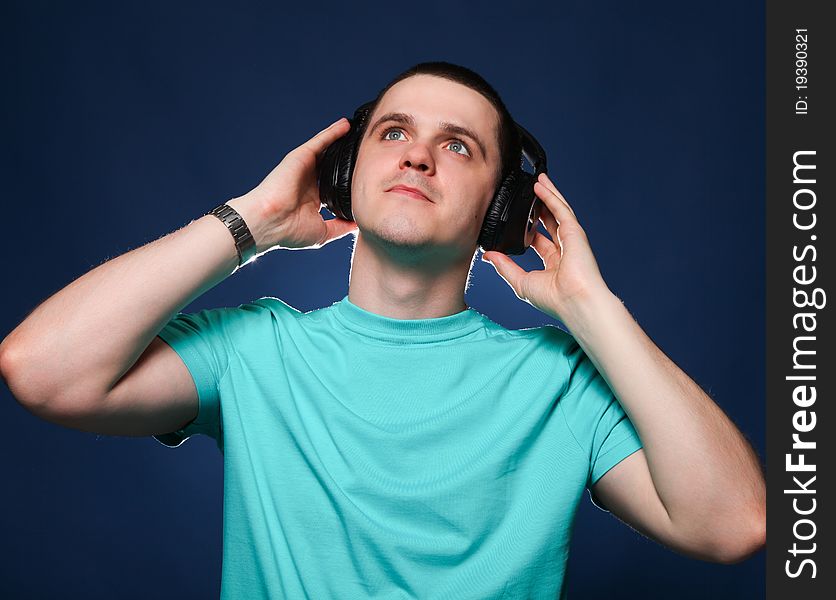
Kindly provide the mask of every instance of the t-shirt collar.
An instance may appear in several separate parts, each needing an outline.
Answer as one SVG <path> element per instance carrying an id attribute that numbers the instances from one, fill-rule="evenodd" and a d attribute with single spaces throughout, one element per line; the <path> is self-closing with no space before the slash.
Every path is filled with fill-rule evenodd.
<path id="1" fill-rule="evenodd" d="M 377 314 L 366 310 L 352 303 L 347 296 L 335 304 L 335 316 L 342 325 L 355 332 L 381 340 L 410 342 L 430 342 L 456 338 L 471 333 L 483 325 L 482 315 L 470 307 L 455 314 L 434 318 L 410 319 L 398 319 Z"/>

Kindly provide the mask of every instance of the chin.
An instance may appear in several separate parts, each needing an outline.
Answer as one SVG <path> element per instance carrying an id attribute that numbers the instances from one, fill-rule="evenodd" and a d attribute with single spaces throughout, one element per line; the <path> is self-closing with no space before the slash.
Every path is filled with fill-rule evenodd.
<path id="1" fill-rule="evenodd" d="M 433 240 L 429 233 L 424 231 L 425 227 L 418 226 L 415 220 L 405 215 L 399 215 L 391 217 L 386 217 L 372 227 L 365 229 L 366 233 L 384 244 L 405 248 L 425 248 L 433 245 Z"/>

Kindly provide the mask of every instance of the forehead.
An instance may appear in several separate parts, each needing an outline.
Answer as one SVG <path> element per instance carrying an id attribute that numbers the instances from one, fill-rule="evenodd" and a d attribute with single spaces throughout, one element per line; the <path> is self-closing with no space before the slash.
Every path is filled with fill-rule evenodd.
<path id="1" fill-rule="evenodd" d="M 497 111 L 489 101 L 478 92 L 462 84 L 439 77 L 428 75 L 415 75 L 393 85 L 383 96 L 369 119 L 370 124 L 381 115 L 390 112 L 400 112 L 413 115 L 419 127 L 426 126 L 435 126 L 441 121 L 454 123 L 473 130 L 487 142 L 497 137 L 499 120 Z"/>

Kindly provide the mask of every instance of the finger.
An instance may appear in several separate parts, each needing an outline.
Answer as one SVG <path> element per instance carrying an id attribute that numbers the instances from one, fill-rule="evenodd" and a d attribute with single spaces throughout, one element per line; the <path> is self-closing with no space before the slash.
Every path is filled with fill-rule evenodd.
<path id="1" fill-rule="evenodd" d="M 333 219 L 325 220 L 326 230 L 325 243 L 341 238 L 358 229 L 357 223 L 354 221 L 349 221 L 338 217 Z"/>
<path id="2" fill-rule="evenodd" d="M 574 211 L 564 197 L 556 187 L 547 174 L 541 173 L 542 177 L 538 177 L 538 180 L 542 183 L 566 205 L 575 217 L 577 216 Z"/>
<path id="3" fill-rule="evenodd" d="M 345 119 L 345 117 L 341 117 L 341 118 L 331 124 L 316 134 L 318 135 L 326 131 L 335 125 L 337 125 L 341 121 Z"/>
<path id="4" fill-rule="evenodd" d="M 556 220 L 559 225 L 567 221 L 576 221 L 575 215 L 569 207 L 548 187 L 541 181 L 538 180 L 534 185 L 535 194 L 542 200 L 544 205 L 548 208 Z"/>
<path id="5" fill-rule="evenodd" d="M 554 242 L 538 231 L 535 236 L 532 242 L 532 247 L 544 263 L 544 265 L 548 265 L 549 261 L 559 252 L 558 248 Z"/>
<path id="6" fill-rule="evenodd" d="M 318 155 L 326 150 L 328 146 L 340 137 L 346 134 L 350 128 L 350 122 L 344 117 L 335 122 L 325 129 L 318 133 L 304 144 L 303 146 Z"/>
<path id="7" fill-rule="evenodd" d="M 534 184 L 535 194 L 540 198 L 556 220 L 558 224 L 571 221 L 576 221 L 574 214 L 571 211 L 552 191 L 539 181 Z"/>
<path id="8" fill-rule="evenodd" d="M 540 214 L 540 219 L 546 229 L 551 236 L 552 240 L 556 240 L 558 236 L 558 230 L 559 224 L 547 206 L 544 206 Z"/>
<path id="9" fill-rule="evenodd" d="M 490 263 L 498 273 L 514 291 L 516 296 L 522 300 L 526 300 L 522 290 L 522 282 L 527 272 L 520 267 L 508 256 L 503 253 L 495 251 L 488 251 L 483 254 L 482 260 Z"/>
<path id="10" fill-rule="evenodd" d="M 569 204 L 565 197 L 557 188 L 551 179 L 544 172 L 543 182 L 572 212 L 576 216 L 575 212 Z"/>
<path id="11" fill-rule="evenodd" d="M 548 208 L 546 206 L 541 212 L 540 218 L 543 223 L 544 227 L 546 227 L 550 233 L 552 242 L 558 244 L 558 256 L 562 258 L 564 249 L 560 233 L 560 224 Z"/>

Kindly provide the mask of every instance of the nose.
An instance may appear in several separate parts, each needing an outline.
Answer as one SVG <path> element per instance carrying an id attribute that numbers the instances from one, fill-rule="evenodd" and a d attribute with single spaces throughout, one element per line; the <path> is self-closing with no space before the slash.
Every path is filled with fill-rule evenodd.
<path id="1" fill-rule="evenodd" d="M 414 167 L 426 175 L 430 175 L 434 173 L 435 165 L 434 158 L 431 151 L 428 148 L 426 144 L 417 142 L 408 145 L 403 154 L 400 163 L 401 169 Z"/>

